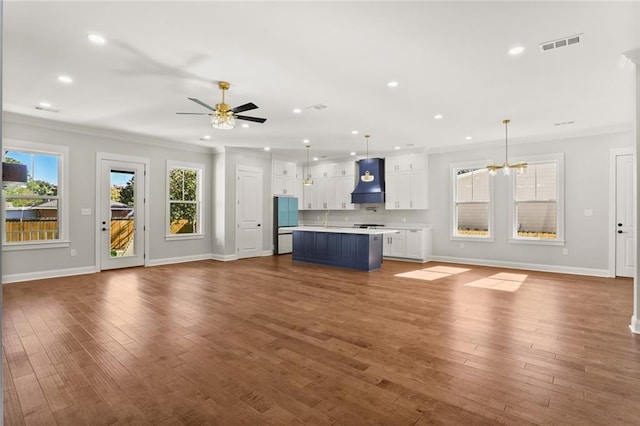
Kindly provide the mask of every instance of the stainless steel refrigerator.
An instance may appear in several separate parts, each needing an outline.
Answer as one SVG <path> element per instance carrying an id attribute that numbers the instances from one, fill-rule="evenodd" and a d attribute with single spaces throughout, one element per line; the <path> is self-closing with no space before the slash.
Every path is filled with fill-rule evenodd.
<path id="1" fill-rule="evenodd" d="M 274 196 L 274 254 L 283 254 L 292 252 L 293 235 L 290 228 L 298 226 L 298 198 L 290 196 Z"/>

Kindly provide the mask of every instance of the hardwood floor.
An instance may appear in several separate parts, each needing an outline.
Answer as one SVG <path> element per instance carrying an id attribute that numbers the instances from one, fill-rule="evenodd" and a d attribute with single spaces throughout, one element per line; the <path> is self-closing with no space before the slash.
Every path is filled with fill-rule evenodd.
<path id="1" fill-rule="evenodd" d="M 369 273 L 292 263 L 289 255 L 225 262 L 210 261 L 105 272 L 96 274 L 5 285 L 3 325 L 4 425 L 219 424 L 223 425 L 358 424 L 416 425 L 437 424 L 640 424 L 640 338 L 627 329 L 632 311 L 632 281 L 433 263 L 421 264 L 385 261 L 382 270 Z M 435 267 L 410 274 L 423 279 L 395 275 Z"/>

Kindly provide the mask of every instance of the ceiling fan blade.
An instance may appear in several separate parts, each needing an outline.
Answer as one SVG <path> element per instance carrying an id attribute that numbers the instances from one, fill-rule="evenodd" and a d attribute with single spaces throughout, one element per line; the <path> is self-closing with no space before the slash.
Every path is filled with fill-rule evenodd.
<path id="1" fill-rule="evenodd" d="M 251 110 L 256 109 L 259 107 L 257 106 L 251 102 L 243 105 L 238 106 L 232 109 L 231 111 L 235 112 L 233 113 L 238 113 L 247 111 Z"/>
<path id="2" fill-rule="evenodd" d="M 178 112 L 175 114 L 184 115 L 212 115 L 209 113 L 198 113 L 182 112 Z"/>
<path id="3" fill-rule="evenodd" d="M 216 109 L 206 104 L 198 99 L 194 98 L 187 98 L 190 100 L 210 110 L 215 111 L 216 111 Z"/>
<path id="4" fill-rule="evenodd" d="M 255 122 L 259 123 L 263 123 L 266 122 L 267 119 L 263 118 L 254 117 L 238 115 L 235 115 L 236 120 L 237 119 Z"/>

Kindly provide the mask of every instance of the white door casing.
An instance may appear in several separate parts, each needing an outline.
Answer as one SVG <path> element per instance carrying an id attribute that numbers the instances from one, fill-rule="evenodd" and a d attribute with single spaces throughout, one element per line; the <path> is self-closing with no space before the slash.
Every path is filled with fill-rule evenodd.
<path id="1" fill-rule="evenodd" d="M 237 165 L 236 168 L 236 253 L 238 258 L 245 258 L 262 256 L 263 238 L 263 230 L 262 226 L 263 220 L 263 173 L 262 169 Z"/>
<path id="2" fill-rule="evenodd" d="M 146 232 L 146 224 L 148 220 L 148 213 L 146 205 L 148 183 L 146 173 L 148 166 L 148 160 L 136 157 L 123 156 L 114 154 L 98 153 L 97 164 L 96 199 L 96 270 L 103 270 L 146 265 L 146 255 L 148 244 L 148 236 Z M 134 177 L 134 185 L 133 208 L 127 213 L 127 217 L 118 219 L 116 209 L 111 208 L 111 195 L 112 173 Z M 112 247 L 112 225 L 116 229 L 123 230 L 123 238 L 118 247 Z"/>
<path id="3" fill-rule="evenodd" d="M 633 277 L 635 268 L 635 219 L 634 196 L 634 156 L 631 154 L 616 156 L 615 203 L 615 236 L 616 240 L 615 257 L 615 275 L 625 277 Z"/>

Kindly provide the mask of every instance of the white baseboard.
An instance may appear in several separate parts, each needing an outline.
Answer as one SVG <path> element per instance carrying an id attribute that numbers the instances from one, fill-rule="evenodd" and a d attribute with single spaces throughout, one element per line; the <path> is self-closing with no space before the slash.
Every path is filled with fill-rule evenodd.
<path id="1" fill-rule="evenodd" d="M 213 257 L 213 255 L 209 253 L 203 254 L 196 255 L 175 257 L 171 258 L 151 259 L 147 260 L 146 266 L 155 266 L 171 264 L 190 262 L 196 261 L 207 260 L 211 260 Z"/>
<path id="2" fill-rule="evenodd" d="M 636 317 L 634 314 L 631 318 L 631 323 L 629 327 L 632 333 L 639 334 L 640 334 L 640 319 L 636 318 Z"/>
<path id="3" fill-rule="evenodd" d="M 265 250 L 262 252 L 262 256 L 269 256 L 273 255 L 273 250 Z"/>
<path id="4" fill-rule="evenodd" d="M 236 260 L 238 259 L 237 255 L 234 254 L 230 255 L 212 254 L 210 258 L 213 260 L 220 261 L 231 261 Z"/>
<path id="5" fill-rule="evenodd" d="M 464 258 L 441 256 L 432 256 L 432 260 L 435 261 L 483 266 L 490 266 L 507 268 L 512 269 L 520 269 L 536 271 L 570 274 L 603 277 L 610 277 L 609 269 L 598 269 L 550 265 L 525 263 L 502 261 L 498 261 L 482 259 Z"/>
<path id="6" fill-rule="evenodd" d="M 52 270 L 34 272 L 15 274 L 2 275 L 2 284 L 28 281 L 77 275 L 92 274 L 97 272 L 95 266 L 89 266 L 91 267 L 70 268 L 66 269 Z"/>

